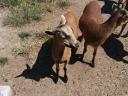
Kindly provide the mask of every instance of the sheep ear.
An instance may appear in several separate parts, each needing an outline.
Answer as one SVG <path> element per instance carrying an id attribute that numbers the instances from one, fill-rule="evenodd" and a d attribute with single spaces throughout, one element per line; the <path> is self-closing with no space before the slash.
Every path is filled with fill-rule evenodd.
<path id="1" fill-rule="evenodd" d="M 46 34 L 51 35 L 55 35 L 55 32 L 51 31 L 45 31 Z"/>
<path id="2" fill-rule="evenodd" d="M 66 19 L 64 15 L 61 15 L 61 18 L 60 25 L 65 25 L 66 23 Z"/>
<path id="3" fill-rule="evenodd" d="M 113 11 L 117 11 L 119 8 L 119 6 L 118 5 L 114 3 L 112 6 L 112 8 L 115 10 Z"/>
<path id="4" fill-rule="evenodd" d="M 27 63 L 26 65 L 27 69 L 31 69 L 29 65 Z"/>
<path id="5" fill-rule="evenodd" d="M 124 15 L 123 17 L 126 23 L 127 21 L 128 23 L 128 15 Z"/>

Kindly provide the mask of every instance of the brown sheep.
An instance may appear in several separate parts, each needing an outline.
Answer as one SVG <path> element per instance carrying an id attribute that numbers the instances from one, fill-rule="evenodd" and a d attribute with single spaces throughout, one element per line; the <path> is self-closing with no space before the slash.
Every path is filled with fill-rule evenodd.
<path id="1" fill-rule="evenodd" d="M 71 11 L 66 12 L 65 14 L 61 16 L 61 20 L 59 26 L 55 28 L 55 29 L 51 31 L 47 31 L 46 33 L 54 35 L 52 43 L 52 57 L 54 61 L 56 64 L 56 72 L 58 77 L 59 73 L 59 65 L 60 63 L 64 63 L 64 69 L 65 75 L 63 76 L 66 76 L 66 66 L 70 59 L 71 55 L 71 49 L 70 47 L 71 45 L 77 48 L 79 47 L 79 46 L 78 42 L 76 38 L 78 37 L 78 22 L 77 18 L 73 12 Z"/>
<path id="2" fill-rule="evenodd" d="M 83 54 L 82 53 L 82 58 L 81 58 L 83 62 L 83 59 L 84 55 L 87 50 L 87 46 L 90 45 L 94 48 L 93 56 L 92 61 L 92 62 L 91 66 L 94 67 L 94 63 L 96 54 L 98 47 L 104 43 L 109 36 L 110 36 L 117 26 L 119 26 L 125 19 L 126 21 L 127 15 L 125 14 L 127 14 L 126 10 L 119 8 L 117 8 L 118 10 L 114 12 L 111 16 L 106 22 L 102 23 L 100 22 L 102 17 L 101 10 L 101 9 L 97 1 L 91 1 L 85 8 L 81 17 L 79 21 L 79 27 L 83 35 L 81 36 L 83 36 L 85 40 Z"/>
<path id="3" fill-rule="evenodd" d="M 118 6 L 122 5 L 122 7 L 124 7 L 127 11 L 128 9 L 128 0 L 126 0 L 124 3 L 123 0 L 119 0 L 118 2 Z M 120 37 L 124 30 L 128 22 L 127 22 L 123 24 L 120 32 L 117 36 L 118 37 Z M 123 35 L 126 37 L 128 36 L 128 31 L 127 34 Z"/>

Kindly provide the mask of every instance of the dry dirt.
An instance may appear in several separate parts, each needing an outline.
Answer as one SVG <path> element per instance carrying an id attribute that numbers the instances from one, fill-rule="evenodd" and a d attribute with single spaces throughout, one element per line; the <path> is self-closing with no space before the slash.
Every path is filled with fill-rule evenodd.
<path id="1" fill-rule="evenodd" d="M 32 24 L 27 24 L 27 25 L 19 28 L 9 27 L 2 26 L 2 21 L 5 16 L 8 13 L 7 9 L 0 9 L 0 49 L 1 57 L 5 56 L 9 59 L 9 63 L 3 67 L 0 67 L 0 85 L 10 85 L 13 90 L 14 94 L 14 96 L 128 96 L 128 62 L 125 62 L 125 60 L 128 61 L 128 38 L 124 38 L 120 37 L 119 39 L 113 37 L 108 40 L 104 45 L 103 47 L 99 47 L 96 58 L 96 64 L 95 68 L 90 67 L 88 64 L 77 61 L 72 64 L 67 65 L 69 66 L 68 67 L 67 74 L 68 78 L 66 83 L 65 78 L 60 77 L 59 81 L 56 84 L 55 81 L 54 66 L 51 63 L 50 58 L 48 55 L 50 45 L 46 45 L 47 41 L 44 45 L 43 42 L 30 53 L 29 61 L 27 60 L 23 57 L 19 56 L 17 57 L 13 56 L 11 51 L 12 49 L 20 40 L 17 34 L 18 32 L 25 31 L 36 31 L 36 32 L 44 30 L 48 26 L 54 26 L 59 22 L 59 18 L 60 14 L 61 14 L 67 10 L 60 10 L 62 9 L 57 10 L 53 13 L 48 14 L 43 16 L 43 20 L 37 23 L 35 22 L 30 23 Z M 82 13 L 84 7 L 90 0 L 75 0 L 73 1 L 74 3 L 67 9 L 73 10 L 76 14 L 79 17 Z M 88 51 L 85 57 L 86 61 L 90 62 L 92 55 L 93 49 L 90 47 L 88 47 Z M 81 53 L 83 49 L 83 42 L 77 53 Z M 63 65 L 62 64 L 60 75 L 63 76 L 63 68 L 62 70 Z M 104 18 L 108 18 L 109 14 L 104 14 Z M 26 64 L 28 64 L 31 68 L 32 69 L 27 69 Z M 120 29 L 119 27 L 114 33 L 118 33 Z M 22 74 L 23 76 L 16 78 L 15 77 L 19 75 Z M 104 2 L 100 2 L 101 6 Z M 127 27 L 125 31 L 126 31 L 128 27 Z"/>

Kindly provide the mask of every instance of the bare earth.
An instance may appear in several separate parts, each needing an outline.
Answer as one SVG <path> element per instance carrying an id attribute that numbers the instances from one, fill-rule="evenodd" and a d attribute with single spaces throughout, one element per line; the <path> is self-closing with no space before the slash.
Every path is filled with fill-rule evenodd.
<path id="1" fill-rule="evenodd" d="M 0 49 L 1 57 L 5 56 L 5 57 L 9 58 L 9 63 L 3 67 L 0 67 L 0 85 L 9 85 L 13 88 L 14 96 L 128 96 L 128 38 L 124 38 L 120 37 L 119 39 L 113 37 L 108 40 L 104 45 L 104 46 L 99 48 L 97 53 L 96 60 L 96 64 L 95 68 L 90 67 L 88 64 L 77 61 L 72 64 L 69 64 L 67 68 L 68 68 L 67 73 L 68 79 L 66 84 L 64 78 L 60 78 L 58 82 L 56 84 L 55 82 L 55 78 L 54 74 L 55 66 L 50 64 L 50 57 L 48 56 L 48 52 L 44 54 L 45 51 L 49 51 L 50 45 L 45 46 L 42 40 L 42 42 L 30 55 L 30 59 L 29 61 L 27 60 L 23 57 L 19 56 L 17 57 L 13 56 L 11 51 L 14 47 L 20 40 L 17 34 L 18 32 L 25 31 L 40 31 L 45 29 L 48 25 L 55 26 L 59 21 L 59 16 L 64 12 L 67 10 L 62 10 L 60 9 L 55 11 L 57 12 L 47 14 L 47 16 L 43 16 L 43 20 L 37 23 L 35 22 L 30 23 L 32 24 L 27 24 L 27 25 L 19 28 L 9 27 L 2 26 L 2 21 L 5 16 L 8 13 L 7 9 L 0 9 Z M 87 3 L 91 1 L 92 0 L 74 0 L 72 5 L 67 9 L 75 12 L 79 18 L 82 13 L 83 9 Z M 85 61 L 89 62 L 91 61 L 93 49 L 90 47 L 88 47 L 88 51 L 85 57 Z M 83 48 L 83 42 L 77 53 L 81 55 Z M 26 64 L 27 64 L 33 69 L 27 70 L 26 70 Z M 63 64 L 60 71 L 60 75 L 63 76 Z M 108 18 L 109 14 L 104 14 L 104 19 Z M 114 33 L 117 34 L 120 30 L 120 26 Z M 19 75 L 21 74 L 24 75 L 18 78 L 14 78 Z M 104 2 L 100 2 L 101 6 L 105 3 Z M 128 29 L 128 25 L 124 32 L 125 33 Z M 41 49 L 42 43 L 44 46 Z M 46 46 L 47 47 L 49 48 L 45 50 Z"/>

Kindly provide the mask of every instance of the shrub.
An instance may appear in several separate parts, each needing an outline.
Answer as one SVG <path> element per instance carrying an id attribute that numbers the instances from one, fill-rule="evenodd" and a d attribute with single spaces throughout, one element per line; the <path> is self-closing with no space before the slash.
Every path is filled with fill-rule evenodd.
<path id="1" fill-rule="evenodd" d="M 21 32 L 17 34 L 19 35 L 18 36 L 22 39 L 28 38 L 30 35 L 31 37 L 30 33 L 26 32 Z"/>
<path id="2" fill-rule="evenodd" d="M 70 3 L 68 0 L 56 0 L 56 4 L 60 7 L 62 8 L 67 7 L 71 4 Z"/>
<path id="3" fill-rule="evenodd" d="M 5 57 L 0 57 L 0 65 L 2 65 L 2 66 L 8 63 L 8 59 Z"/>

